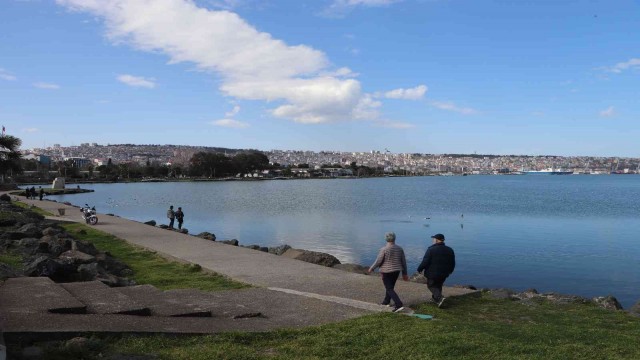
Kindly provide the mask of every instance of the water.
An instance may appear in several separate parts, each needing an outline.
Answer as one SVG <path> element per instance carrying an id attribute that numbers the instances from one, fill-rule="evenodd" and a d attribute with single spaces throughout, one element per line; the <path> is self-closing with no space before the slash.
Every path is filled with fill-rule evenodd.
<path id="1" fill-rule="evenodd" d="M 277 245 L 288 244 L 294 247 L 331 253 L 343 261 L 368 265 L 373 262 L 379 248 L 384 245 L 384 232 L 393 231 L 406 251 L 410 274 L 415 271 L 433 234 L 442 232 L 456 252 L 458 266 L 447 284 L 472 284 L 479 287 L 508 287 L 518 290 L 534 287 L 541 291 L 552 291 L 589 296 L 614 294 L 627 308 L 640 299 L 640 176 L 482 176 L 234 182 L 144 183 L 82 185 L 96 192 L 56 197 L 60 201 L 95 205 L 99 211 L 141 221 L 154 220 L 165 224 L 168 205 L 181 206 L 185 213 L 185 226 L 192 234 L 207 231 L 215 233 L 218 239 L 237 239 L 243 244 Z"/>

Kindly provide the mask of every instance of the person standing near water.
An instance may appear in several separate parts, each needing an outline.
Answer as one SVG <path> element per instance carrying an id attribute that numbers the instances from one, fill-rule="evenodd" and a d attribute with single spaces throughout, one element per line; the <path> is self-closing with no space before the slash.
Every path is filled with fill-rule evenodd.
<path id="1" fill-rule="evenodd" d="M 445 299 L 442 295 L 442 287 L 447 277 L 454 271 L 455 265 L 455 255 L 453 249 L 444 244 L 445 238 L 443 234 L 436 234 L 431 237 L 433 244 L 427 250 L 422 261 L 417 270 L 419 273 L 424 271 L 424 275 L 427 279 L 427 285 L 432 294 L 432 300 L 436 303 L 438 307 L 442 307 Z"/>
<path id="2" fill-rule="evenodd" d="M 173 209 L 173 205 L 171 205 L 167 211 L 167 218 L 169 218 L 169 224 L 168 228 L 173 230 L 173 226 L 175 217 L 175 213 Z"/>
<path id="3" fill-rule="evenodd" d="M 395 285 L 400 274 L 402 271 L 402 277 L 404 281 L 408 281 L 408 275 L 405 255 L 403 249 L 395 243 L 396 236 L 393 232 L 385 233 L 386 246 L 381 248 L 375 261 L 368 270 L 369 274 L 379 267 L 385 289 L 385 296 L 381 305 L 389 306 L 392 299 L 394 304 L 393 312 L 401 312 L 404 308 L 402 302 L 394 289 Z"/>
<path id="4" fill-rule="evenodd" d="M 180 206 L 178 209 L 175 213 L 175 217 L 178 222 L 178 229 L 181 229 L 182 227 L 184 216 L 184 214 Z"/>
<path id="5" fill-rule="evenodd" d="M 43 191 L 42 187 L 40 187 L 39 192 L 39 200 L 42 201 L 43 199 L 44 193 L 44 189 Z"/>

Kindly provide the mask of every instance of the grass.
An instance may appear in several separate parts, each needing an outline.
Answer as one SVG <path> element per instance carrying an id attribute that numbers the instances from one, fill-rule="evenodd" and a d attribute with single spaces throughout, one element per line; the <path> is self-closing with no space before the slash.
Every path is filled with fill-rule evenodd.
<path id="1" fill-rule="evenodd" d="M 640 359 L 640 349 L 636 342 L 640 337 L 640 320 L 622 312 L 611 312 L 592 305 L 579 304 L 557 305 L 542 301 L 528 305 L 507 300 L 494 300 L 485 295 L 481 298 L 469 298 L 451 299 L 448 309 L 438 309 L 432 305 L 422 305 L 416 311 L 434 315 L 436 319 L 429 321 L 391 313 L 371 315 L 339 323 L 297 330 L 282 330 L 263 333 L 228 333 L 204 336 L 103 336 L 93 338 L 103 345 L 95 353 L 153 354 L 163 359 L 415 359 Z M 52 359 L 63 358 L 68 355 L 63 348 L 51 351 Z M 92 354 L 83 354 L 84 358 L 91 358 Z"/>
<path id="2" fill-rule="evenodd" d="M 23 265 L 23 258 L 21 255 L 13 253 L 14 252 L 3 252 L 5 253 L 0 253 L 0 263 L 4 263 L 17 270 L 22 269 Z"/>
<path id="3" fill-rule="evenodd" d="M 183 288 L 192 288 L 207 291 L 214 291 L 246 288 L 248 285 L 233 281 L 221 275 L 204 272 L 199 265 L 186 264 L 170 261 L 152 252 L 130 244 L 123 240 L 111 235 L 82 224 L 61 224 L 62 227 L 76 239 L 92 243 L 98 249 L 102 251 L 108 251 L 112 256 L 128 265 L 134 273 L 133 279 L 139 284 L 149 284 L 164 290 Z"/>
<path id="4" fill-rule="evenodd" d="M 13 201 L 12 203 L 17 206 L 23 208 L 28 209 L 38 214 L 45 216 L 54 216 L 53 214 L 38 207 L 33 207 L 25 203 L 18 201 Z"/>

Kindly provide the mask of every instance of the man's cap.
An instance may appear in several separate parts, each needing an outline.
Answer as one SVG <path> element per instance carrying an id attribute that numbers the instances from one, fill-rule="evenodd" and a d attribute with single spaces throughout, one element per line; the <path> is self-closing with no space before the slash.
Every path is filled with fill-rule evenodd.
<path id="1" fill-rule="evenodd" d="M 433 238 L 434 238 L 438 240 L 443 241 L 445 240 L 445 238 L 443 234 L 436 234 L 430 237 Z"/>

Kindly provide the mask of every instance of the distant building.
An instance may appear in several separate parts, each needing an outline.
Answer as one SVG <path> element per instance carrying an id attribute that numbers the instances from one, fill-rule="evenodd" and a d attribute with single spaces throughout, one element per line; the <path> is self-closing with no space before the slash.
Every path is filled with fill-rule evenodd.
<path id="1" fill-rule="evenodd" d="M 90 159 L 77 157 L 68 157 L 64 158 L 64 161 L 71 161 L 73 165 L 73 167 L 78 168 L 83 168 L 91 164 L 92 162 Z"/>

